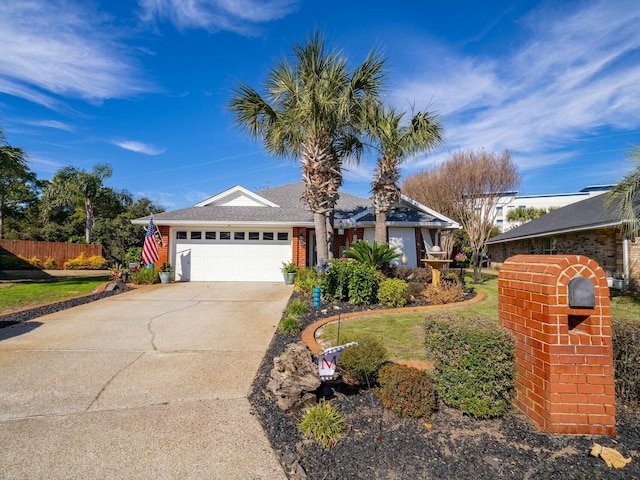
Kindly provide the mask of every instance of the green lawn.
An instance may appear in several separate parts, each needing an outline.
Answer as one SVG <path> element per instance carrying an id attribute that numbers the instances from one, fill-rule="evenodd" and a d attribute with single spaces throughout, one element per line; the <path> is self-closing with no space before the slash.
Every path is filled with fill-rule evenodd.
<path id="1" fill-rule="evenodd" d="M 69 298 L 91 293 L 95 287 L 107 281 L 107 276 L 76 278 L 55 278 L 51 280 L 44 281 L 22 282 L 5 285 L 0 285 L 0 313 L 9 313 L 10 311 L 34 305 L 62 300 Z"/>
<path id="2" fill-rule="evenodd" d="M 381 313 L 342 321 L 340 327 L 341 343 L 344 338 L 358 334 L 370 334 L 382 339 L 391 354 L 391 358 L 395 360 L 425 360 L 424 335 L 423 321 L 427 312 L 410 312 L 406 313 Z M 486 294 L 485 299 L 479 303 L 460 307 L 446 307 L 452 309 L 464 316 L 480 316 L 494 319 L 498 322 L 497 297 L 497 276 L 485 276 L 485 283 L 476 285 L 467 284 Z M 640 298 L 613 294 L 611 301 L 612 318 L 623 318 L 640 319 Z M 337 322 L 323 327 L 318 339 L 320 344 L 333 345 L 338 345 L 337 332 Z"/>

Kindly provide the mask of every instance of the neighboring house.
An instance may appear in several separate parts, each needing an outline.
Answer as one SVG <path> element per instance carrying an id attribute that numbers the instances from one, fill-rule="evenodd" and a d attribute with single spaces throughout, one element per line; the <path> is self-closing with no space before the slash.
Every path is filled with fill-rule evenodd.
<path id="1" fill-rule="evenodd" d="M 574 254 L 587 256 L 597 261 L 609 277 L 623 280 L 625 285 L 640 286 L 640 239 L 627 239 L 623 232 L 623 224 L 614 211 L 610 211 L 605 204 L 606 195 L 599 195 L 558 209 L 490 239 L 488 243 L 488 253 L 493 265 L 498 267 L 508 258 L 517 254 Z"/>
<path id="2" fill-rule="evenodd" d="M 507 218 L 510 212 L 518 208 L 555 209 L 563 207 L 609 191 L 614 185 L 599 185 L 597 186 L 588 186 L 582 189 L 578 192 L 554 194 L 530 195 L 518 195 L 517 192 L 506 192 L 500 199 L 496 207 L 496 217 L 495 222 L 502 233 L 518 226 L 520 223 L 507 221 Z"/>
<path id="3" fill-rule="evenodd" d="M 163 240 L 158 263 L 168 262 L 174 265 L 175 281 L 282 281 L 282 262 L 293 262 L 300 267 L 316 265 L 315 234 L 313 216 L 301 199 L 304 185 L 300 182 L 253 192 L 237 185 L 192 207 L 153 215 Z M 424 266 L 420 261 L 433 246 L 439 245 L 439 232 L 460 228 L 456 222 L 402 195 L 387 217 L 389 243 L 406 256 L 407 267 Z M 338 256 L 355 241 L 364 239 L 374 241 L 375 217 L 371 200 L 341 192 L 335 211 L 335 235 L 334 256 Z M 148 225 L 149 217 L 133 220 L 133 224 Z"/>

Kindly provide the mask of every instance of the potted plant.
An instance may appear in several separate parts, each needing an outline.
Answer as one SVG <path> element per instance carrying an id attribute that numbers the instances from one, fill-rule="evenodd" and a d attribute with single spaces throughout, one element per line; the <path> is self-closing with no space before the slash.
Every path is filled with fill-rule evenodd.
<path id="1" fill-rule="evenodd" d="M 285 284 L 289 285 L 293 284 L 297 272 L 297 268 L 293 262 L 283 262 L 283 266 L 282 266 L 281 270 L 284 276 Z"/>
<path id="2" fill-rule="evenodd" d="M 161 282 L 161 283 L 166 284 L 170 283 L 171 279 L 171 269 L 172 267 L 170 263 L 165 263 L 161 266 L 159 274 Z"/>

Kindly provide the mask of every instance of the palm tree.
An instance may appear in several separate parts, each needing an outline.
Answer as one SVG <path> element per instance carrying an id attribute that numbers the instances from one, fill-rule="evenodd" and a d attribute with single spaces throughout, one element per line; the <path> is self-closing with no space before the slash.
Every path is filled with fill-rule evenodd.
<path id="1" fill-rule="evenodd" d="M 616 209 L 621 219 L 624 221 L 627 233 L 630 238 L 634 238 L 640 235 L 640 221 L 638 217 L 640 206 L 640 144 L 630 155 L 631 159 L 635 164 L 634 169 L 619 183 L 609 192 L 608 205 L 610 209 Z"/>
<path id="2" fill-rule="evenodd" d="M 375 241 L 381 244 L 387 242 L 386 219 L 393 204 L 398 201 L 400 194 L 400 188 L 398 184 L 400 177 L 399 166 L 407 156 L 427 152 L 439 146 L 442 142 L 442 130 L 436 116 L 426 111 L 415 114 L 408 125 L 402 125 L 402 120 L 406 112 L 398 112 L 392 107 L 378 106 L 367 115 L 370 133 L 376 145 L 380 155 L 377 161 L 377 166 L 372 184 L 373 201 L 376 219 L 375 234 Z"/>
<path id="3" fill-rule="evenodd" d="M 378 100 L 384 77 L 384 60 L 375 52 L 370 53 L 362 64 L 350 72 L 345 59 L 339 52 L 325 50 L 323 37 L 316 31 L 306 43 L 293 45 L 293 65 L 285 60 L 279 62 L 268 72 L 265 86 L 266 96 L 262 96 L 250 86 L 240 83 L 236 86 L 228 107 L 235 115 L 235 124 L 247 130 L 253 138 L 261 138 L 267 151 L 276 156 L 299 158 L 304 188 L 302 197 L 313 214 L 316 233 L 318 262 L 332 258 L 333 230 L 333 212 L 339 195 L 338 190 L 342 183 L 342 163 L 347 160 L 359 161 L 363 146 L 361 139 L 363 113 L 365 105 Z"/>
<path id="4" fill-rule="evenodd" d="M 15 192 L 25 185 L 25 183 L 35 181 L 35 177 L 33 173 L 29 171 L 27 163 L 27 155 L 22 149 L 8 145 L 4 136 L 2 129 L 0 127 L 0 239 L 3 238 L 5 208 L 12 197 L 15 197 Z M 20 202 L 20 199 L 14 198 L 14 202 Z"/>
<path id="5" fill-rule="evenodd" d="M 43 209 L 42 214 L 46 217 L 54 208 L 63 207 L 79 207 L 83 209 L 85 225 L 85 241 L 90 244 L 92 230 L 94 223 L 94 213 L 93 206 L 100 193 L 103 186 L 103 182 L 111 176 L 112 172 L 111 166 L 107 164 L 97 164 L 90 173 L 70 166 L 62 168 L 55 174 L 52 182 L 44 189 L 42 201 Z"/>

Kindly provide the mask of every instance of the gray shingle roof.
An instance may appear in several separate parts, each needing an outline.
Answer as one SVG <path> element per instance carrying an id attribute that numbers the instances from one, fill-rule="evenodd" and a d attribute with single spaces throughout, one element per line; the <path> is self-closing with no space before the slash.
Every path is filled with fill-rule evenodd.
<path id="1" fill-rule="evenodd" d="M 605 203 L 608 195 L 604 193 L 566 206 L 553 211 L 513 229 L 503 233 L 491 239 L 488 243 L 492 244 L 561 233 L 571 231 L 586 230 L 621 224 L 620 220 L 616 215 L 615 208 L 613 212 L 607 208 Z"/>
<path id="2" fill-rule="evenodd" d="M 301 199 L 304 187 L 303 182 L 297 182 L 276 187 L 268 188 L 255 193 L 279 207 L 231 206 L 210 205 L 195 206 L 177 210 L 154 214 L 154 221 L 160 225 L 218 224 L 222 223 L 233 224 L 253 223 L 313 226 L 313 216 L 306 205 Z M 369 221 L 375 222 L 375 215 L 366 212 L 372 208 L 371 200 L 341 192 L 335 210 L 335 220 L 348 219 L 360 214 L 365 214 L 364 224 Z M 389 216 L 388 222 L 418 223 L 424 224 L 448 226 L 448 222 L 433 215 L 408 206 L 404 207 L 395 206 Z M 134 223 L 144 224 L 148 222 L 149 217 L 134 220 Z"/>

